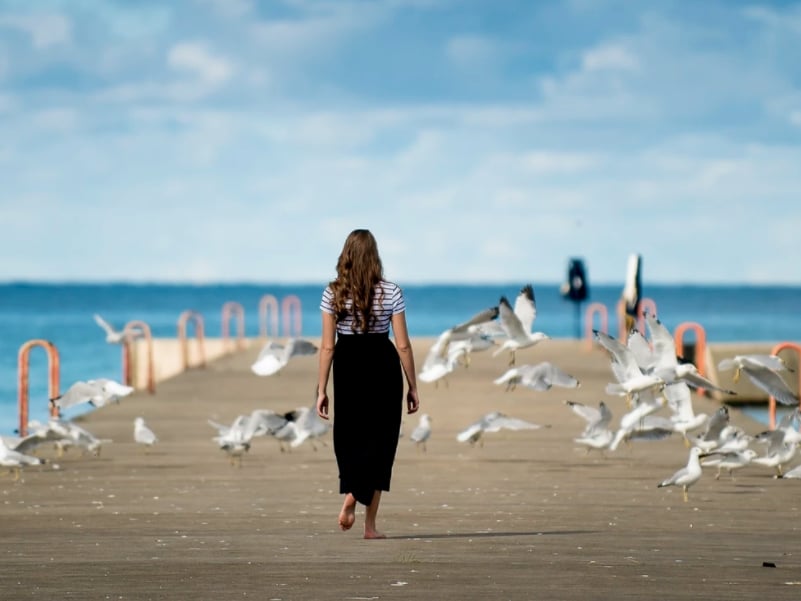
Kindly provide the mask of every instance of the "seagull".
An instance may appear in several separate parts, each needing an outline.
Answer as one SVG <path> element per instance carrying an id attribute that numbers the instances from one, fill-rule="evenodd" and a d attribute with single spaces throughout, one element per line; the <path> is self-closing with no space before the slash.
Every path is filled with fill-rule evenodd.
<path id="1" fill-rule="evenodd" d="M 799 397 L 793 392 L 780 375 L 780 371 L 789 371 L 779 357 L 771 355 L 740 355 L 730 359 L 722 359 L 717 367 L 722 370 L 735 369 L 733 378 L 736 383 L 739 379 L 740 373 L 744 373 L 753 384 L 774 398 L 778 402 L 785 405 L 799 405 Z M 784 369 L 779 369 L 776 365 L 783 365 Z"/>
<path id="2" fill-rule="evenodd" d="M 685 433 L 685 436 L 693 446 L 699 447 L 704 451 L 708 452 L 720 446 L 724 441 L 724 434 L 729 426 L 729 410 L 724 404 L 707 420 L 704 432 L 698 436 L 690 436 Z"/>
<path id="3" fill-rule="evenodd" d="M 600 401 L 598 409 L 591 407 L 578 402 L 567 400 L 563 402 L 576 414 L 582 418 L 587 423 L 582 433 L 573 441 L 587 448 L 587 454 L 593 449 L 601 451 L 609 447 L 614 437 L 614 433 L 608 428 L 610 422 L 613 416 L 611 412 L 604 401 Z"/>
<path id="4" fill-rule="evenodd" d="M 271 341 L 267 342 L 261 350 L 255 362 L 252 364 L 251 369 L 256 375 L 263 376 L 270 376 L 280 371 L 289 361 L 291 357 L 301 355 L 312 355 L 316 353 L 318 349 L 315 345 L 310 342 L 296 338 L 290 338 L 284 345 Z"/>
<path id="5" fill-rule="evenodd" d="M 692 387 L 719 391 L 728 394 L 735 395 L 734 391 L 719 387 L 710 380 L 701 375 L 696 366 L 689 362 L 680 363 L 676 356 L 674 338 L 668 330 L 655 315 L 647 313 L 645 317 L 647 326 L 651 334 L 654 362 L 652 368 L 652 372 L 668 384 L 672 383 L 678 380 L 682 380 Z"/>
<path id="6" fill-rule="evenodd" d="M 112 402 L 117 402 L 134 391 L 133 387 L 121 384 L 113 380 L 101 378 L 73 383 L 67 391 L 51 401 L 60 411 L 83 403 L 87 403 L 97 408 L 102 407 Z"/>
<path id="7" fill-rule="evenodd" d="M 497 411 L 494 411 L 485 415 L 477 421 L 466 428 L 457 435 L 457 441 L 462 442 L 469 442 L 472 446 L 478 441 L 480 446 L 483 446 L 483 435 L 487 432 L 497 432 L 503 429 L 517 430 L 530 429 L 538 429 L 543 426 L 520 419 L 511 417 Z"/>
<path id="8" fill-rule="evenodd" d="M 427 440 L 430 438 L 431 432 L 431 417 L 427 414 L 422 414 L 420 417 L 419 422 L 410 435 L 410 440 L 415 443 L 417 449 L 421 448 L 425 453 Z"/>
<path id="9" fill-rule="evenodd" d="M 774 430 L 770 430 L 759 433 L 754 437 L 757 442 L 764 442 L 770 445 L 779 445 L 783 443 L 791 444 L 796 443 L 801 443 L 801 432 L 795 429 L 794 422 L 801 417 L 801 408 L 797 408 L 784 416 Z"/>
<path id="10" fill-rule="evenodd" d="M 51 418 L 47 425 L 47 429 L 53 432 L 59 439 L 55 441 L 58 457 L 62 456 L 67 448 L 72 447 L 77 447 L 81 449 L 82 454 L 90 453 L 95 456 L 99 456 L 103 445 L 107 443 L 111 443 L 112 439 L 100 439 L 84 428 L 71 421 L 58 418 Z"/>
<path id="11" fill-rule="evenodd" d="M 604 428 L 602 429 L 597 429 L 589 433 L 585 433 L 573 439 L 575 443 L 579 444 L 586 447 L 588 453 L 593 449 L 599 450 L 603 455 L 603 451 L 609 447 L 613 440 L 614 434 L 611 430 Z"/>
<path id="12" fill-rule="evenodd" d="M 783 466 L 791 461 L 795 456 L 798 446 L 797 442 L 790 444 L 782 442 L 781 444 L 773 448 L 769 448 L 766 455 L 755 457 L 751 462 L 769 467 L 774 467 L 776 471 L 776 477 L 781 478 L 783 474 Z"/>
<path id="13" fill-rule="evenodd" d="M 448 344 L 447 351 L 449 359 L 453 357 L 457 363 L 460 362 L 466 367 L 470 366 L 472 353 L 486 350 L 497 344 L 489 335 L 477 333 L 471 333 L 467 338 L 453 339 Z"/>
<path id="14" fill-rule="evenodd" d="M 257 409 L 251 412 L 250 418 L 246 426 L 246 436 L 249 440 L 255 436 L 271 436 L 277 440 L 279 444 L 279 448 L 281 452 L 286 452 L 285 443 L 290 444 L 295 440 L 298 434 L 298 429 L 292 417 L 293 412 L 288 412 L 284 414 L 279 414 L 270 409 Z"/>
<path id="15" fill-rule="evenodd" d="M 568 388 L 576 388 L 580 386 L 579 380 L 572 375 L 568 374 L 552 363 L 545 361 L 534 365 L 522 365 L 511 368 L 500 377 L 494 380 L 495 385 L 506 384 L 506 391 L 513 390 L 518 384 L 539 391 L 549 390 L 553 386 Z"/>
<path id="16" fill-rule="evenodd" d="M 472 352 L 485 350 L 495 345 L 491 332 L 485 331 L 489 326 L 498 324 L 497 320 L 499 313 L 499 309 L 496 305 L 479 312 L 466 321 L 459 324 L 443 332 L 441 336 L 446 338 L 446 353 L 450 359 L 454 357 L 463 360 L 464 366 L 469 366 Z"/>
<path id="17" fill-rule="evenodd" d="M 295 410 L 285 414 L 289 421 L 294 423 L 296 435 L 289 445 L 293 448 L 299 446 L 308 440 L 314 451 L 318 450 L 314 443 L 314 439 L 318 439 L 325 435 L 331 427 L 329 423 L 321 419 L 316 412 L 316 407 L 300 407 Z M 326 445 L 321 439 L 321 444 Z"/>
<path id="18" fill-rule="evenodd" d="M 667 417 L 659 415 L 647 415 L 640 420 L 631 428 L 624 432 L 623 440 L 628 444 L 637 441 L 647 441 L 662 440 L 672 435 L 673 431 L 672 424 Z M 619 443 L 617 438 L 612 440 L 616 447 Z"/>
<path id="19" fill-rule="evenodd" d="M 48 425 L 45 425 L 35 420 L 30 420 L 27 425 L 28 429 L 28 434 L 24 437 L 17 439 L 12 443 L 6 442 L 8 447 L 20 453 L 29 454 L 41 446 L 47 443 L 60 441 L 63 437 L 60 433 Z"/>
<path id="20" fill-rule="evenodd" d="M 663 391 L 669 408 L 673 413 L 670 417 L 674 431 L 683 435 L 686 447 L 692 446 L 686 434 L 703 426 L 708 421 L 708 415 L 704 413 L 695 413 L 692 405 L 692 401 L 690 389 L 686 382 L 680 380 L 666 386 Z"/>
<path id="21" fill-rule="evenodd" d="M 212 438 L 224 452 L 228 453 L 230 465 L 234 466 L 241 467 L 243 454 L 247 452 L 251 445 L 246 431 L 248 423 L 250 419 L 250 415 L 239 415 L 234 420 L 230 426 L 226 426 L 209 419 L 208 423 L 218 431 L 218 435 Z"/>
<path id="22" fill-rule="evenodd" d="M 733 477 L 732 472 L 736 469 L 740 469 L 751 463 L 758 454 L 752 449 L 747 448 L 739 451 L 731 451 L 725 452 L 720 450 L 716 450 L 708 453 L 703 453 L 698 457 L 701 459 L 710 458 L 700 462 L 702 466 L 716 466 L 718 469 L 714 479 L 719 480 L 722 470 L 726 469 L 729 475 Z"/>
<path id="23" fill-rule="evenodd" d="M 502 296 L 499 303 L 499 319 L 507 338 L 493 356 L 497 356 L 507 350 L 511 352 L 509 365 L 515 365 L 515 352 L 520 349 L 531 347 L 550 337 L 542 332 L 532 332 L 532 327 L 536 317 L 536 304 L 532 285 L 528 285 L 522 288 L 515 301 L 514 310 L 506 297 Z"/>
<path id="24" fill-rule="evenodd" d="M 429 350 L 424 361 L 418 377 L 422 382 L 439 384 L 437 383 L 441 378 L 447 384 L 446 376 L 454 370 L 458 361 L 458 354 L 448 354 L 448 347 L 450 342 L 451 330 L 445 330 L 439 337 Z"/>
<path id="25" fill-rule="evenodd" d="M 106 342 L 112 344 L 120 344 L 132 339 L 143 334 L 137 327 L 131 330 L 117 330 L 110 325 L 103 317 L 98 314 L 93 315 L 95 321 L 106 333 Z"/>
<path id="26" fill-rule="evenodd" d="M 158 440 L 158 439 L 154 432 L 146 425 L 145 420 L 141 417 L 136 417 L 134 421 L 134 441 L 137 443 L 145 446 L 145 448 L 152 447 Z"/>
<path id="27" fill-rule="evenodd" d="M 621 417 L 619 426 L 612 441 L 609 446 L 610 451 L 615 451 L 619 445 L 624 440 L 629 440 L 633 432 L 639 428 L 642 429 L 643 421 L 646 417 L 653 413 L 662 407 L 663 401 L 662 397 L 657 395 L 653 390 L 644 390 L 638 394 L 639 400 L 638 404 L 631 410 Z"/>
<path id="28" fill-rule="evenodd" d="M 613 416 L 607 405 L 604 401 L 600 401 L 598 409 L 590 407 L 578 402 L 567 400 L 563 402 L 576 414 L 586 421 L 586 426 L 581 436 L 587 436 L 592 434 L 597 431 L 606 430 Z"/>
<path id="29" fill-rule="evenodd" d="M 634 353 L 627 347 L 611 336 L 598 330 L 593 330 L 594 335 L 601 345 L 609 351 L 612 358 L 611 368 L 618 382 L 607 384 L 606 389 L 607 394 L 626 396 L 627 405 L 631 405 L 633 394 L 649 390 L 662 390 L 666 382 L 660 377 L 651 373 L 644 373 L 642 369 L 638 364 Z"/>
<path id="30" fill-rule="evenodd" d="M 688 500 L 688 489 L 702 477 L 702 470 L 699 459 L 702 450 L 697 447 L 690 448 L 689 459 L 687 465 L 668 478 L 659 483 L 656 487 L 681 486 L 683 490 L 683 498 L 686 503 Z"/>
<path id="31" fill-rule="evenodd" d="M 730 358 L 725 358 L 720 361 L 718 367 L 721 370 L 736 369 L 734 379 L 736 383 L 739 379 L 739 372 L 743 367 L 748 366 L 756 369 L 765 368 L 778 372 L 788 371 L 794 373 L 794 371 L 786 362 L 783 358 L 777 355 L 769 354 L 746 354 L 742 355 L 736 355 Z"/>
<path id="32" fill-rule="evenodd" d="M 45 463 L 44 460 L 32 455 L 28 455 L 12 449 L 8 447 L 1 437 L 0 440 L 0 466 L 8 468 L 10 473 L 14 473 L 14 481 L 19 480 L 22 467 L 26 465 L 40 465 Z"/>

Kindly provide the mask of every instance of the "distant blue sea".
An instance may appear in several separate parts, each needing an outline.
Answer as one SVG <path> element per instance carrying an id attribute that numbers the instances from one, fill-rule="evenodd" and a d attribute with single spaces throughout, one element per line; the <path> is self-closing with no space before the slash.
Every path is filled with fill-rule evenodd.
<path id="1" fill-rule="evenodd" d="M 147 321 L 155 337 L 176 337 L 178 316 L 188 308 L 203 314 L 206 337 L 220 337 L 222 323 L 221 312 L 224 302 L 237 301 L 245 308 L 246 336 L 259 336 L 258 305 L 265 293 L 275 296 L 279 302 L 289 294 L 300 297 L 302 309 L 302 335 L 313 338 L 320 335 L 319 301 L 325 283 L 311 285 L 235 284 L 204 285 L 128 284 L 60 284 L 16 283 L 0 284 L 0 434 L 12 434 L 18 424 L 17 393 L 18 349 L 28 340 L 42 338 L 55 343 L 60 353 L 62 391 L 77 380 L 103 377 L 121 379 L 121 355 L 119 346 L 106 344 L 103 332 L 91 317 L 97 312 L 118 329 L 133 319 Z M 659 317 L 671 331 L 681 322 L 696 321 L 705 328 L 708 342 L 762 341 L 774 343 L 801 340 L 801 286 L 750 286 L 644 285 L 643 296 L 656 302 Z M 523 283 L 462 285 L 417 285 L 400 283 L 406 296 L 408 326 L 412 336 L 436 336 L 443 330 L 498 302 L 501 294 L 513 301 Z M 577 336 L 576 305 L 560 297 L 558 284 L 534 284 L 538 310 L 536 328 L 560 339 Z M 33 349 L 30 355 L 30 419 L 47 419 L 47 362 L 43 349 Z M 596 285 L 590 289 L 590 299 L 580 305 L 579 319 L 590 302 L 604 303 L 609 311 L 609 332 L 617 336 L 615 309 L 622 289 L 622 285 Z"/>

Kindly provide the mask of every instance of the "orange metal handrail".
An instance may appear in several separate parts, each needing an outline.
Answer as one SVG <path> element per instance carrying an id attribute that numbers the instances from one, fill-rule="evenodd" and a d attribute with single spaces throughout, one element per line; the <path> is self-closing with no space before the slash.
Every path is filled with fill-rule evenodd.
<path id="1" fill-rule="evenodd" d="M 601 324 L 598 330 L 608 334 L 608 311 L 606 305 L 598 302 L 594 302 L 589 305 L 585 311 L 585 337 L 587 350 L 591 350 L 593 346 L 593 325 L 595 314 L 599 315 Z"/>
<path id="2" fill-rule="evenodd" d="M 153 341 L 150 327 L 146 322 L 139 320 L 133 320 L 126 323 L 123 330 L 125 334 L 122 350 L 122 362 L 123 382 L 125 385 L 132 386 L 131 359 L 131 345 L 134 341 L 134 330 L 138 329 L 142 331 L 147 345 L 147 389 L 150 394 L 155 394 L 156 389 L 155 382 Z"/>
<path id="3" fill-rule="evenodd" d="M 794 350 L 797 354 L 799 361 L 799 368 L 801 368 L 801 345 L 790 342 L 783 342 L 776 345 L 771 351 L 771 355 L 778 355 L 778 353 L 785 349 Z M 769 400 L 769 425 L 771 430 L 775 429 L 776 423 L 776 401 L 774 397 L 770 395 Z M 801 394 L 801 369 L 797 369 L 799 381 L 797 394 Z"/>
<path id="4" fill-rule="evenodd" d="M 226 346 L 230 337 L 230 331 L 229 324 L 231 317 L 236 316 L 237 324 L 237 340 L 236 347 L 242 349 L 246 347 L 245 338 L 245 315 L 243 306 L 239 303 L 235 301 L 227 301 L 222 308 L 222 335 L 223 341 Z"/>
<path id="5" fill-rule="evenodd" d="M 288 295 L 282 299 L 281 307 L 283 319 L 284 336 L 287 337 L 293 336 L 297 337 L 301 336 L 302 328 L 301 323 L 302 317 L 301 302 L 299 297 L 295 295 Z M 294 326 L 294 335 L 290 325 L 290 319 L 291 321 L 294 313 L 294 319 L 292 322 Z"/>
<path id="6" fill-rule="evenodd" d="M 190 367 L 189 362 L 189 352 L 186 332 L 188 320 L 192 320 L 195 325 L 195 336 L 198 342 L 200 358 L 200 367 L 206 367 L 206 362 L 204 344 L 204 331 L 202 315 L 196 311 L 192 310 L 186 310 L 180 314 L 178 321 L 178 337 L 180 342 L 183 361 L 183 369 L 186 370 Z"/>
<path id="7" fill-rule="evenodd" d="M 270 317 L 270 323 L 274 337 L 279 336 L 279 307 L 278 302 L 275 296 L 271 294 L 264 294 L 259 301 L 259 312 L 260 334 L 261 338 L 267 338 L 269 334 L 267 325 L 268 309 Z"/>
<path id="8" fill-rule="evenodd" d="M 706 334 L 704 328 L 699 324 L 695 322 L 683 322 L 676 327 L 674 334 L 675 351 L 678 356 L 685 357 L 683 336 L 687 330 L 693 330 L 696 336 L 695 359 L 694 363 L 698 371 L 702 376 L 706 376 Z M 700 396 L 705 392 L 702 388 L 698 388 L 697 392 Z"/>
<path id="9" fill-rule="evenodd" d="M 18 353 L 18 399 L 19 421 L 19 436 L 24 437 L 27 433 L 29 401 L 29 355 L 32 348 L 37 346 L 45 348 L 48 357 L 49 375 L 49 398 L 52 400 L 59 396 L 60 360 L 57 348 L 52 342 L 41 339 L 34 339 L 28 341 L 21 346 Z M 58 408 L 51 402 L 50 407 L 50 414 L 53 418 L 58 416 Z"/>

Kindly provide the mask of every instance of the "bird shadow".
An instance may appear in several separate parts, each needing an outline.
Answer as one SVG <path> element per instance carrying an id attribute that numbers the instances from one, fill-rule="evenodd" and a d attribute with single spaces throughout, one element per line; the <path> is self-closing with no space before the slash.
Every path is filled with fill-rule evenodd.
<path id="1" fill-rule="evenodd" d="M 465 532 L 461 533 L 455 532 L 402 535 L 393 535 L 387 536 L 387 539 L 402 540 L 440 539 L 460 539 L 514 537 L 543 536 L 563 536 L 598 533 L 598 531 L 586 530 L 567 530 L 563 531 L 509 531 Z"/>

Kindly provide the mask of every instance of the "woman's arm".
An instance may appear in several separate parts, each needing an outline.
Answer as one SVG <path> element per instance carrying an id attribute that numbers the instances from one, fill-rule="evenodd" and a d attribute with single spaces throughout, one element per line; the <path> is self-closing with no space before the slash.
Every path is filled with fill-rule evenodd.
<path id="1" fill-rule="evenodd" d="M 328 420 L 329 399 L 327 393 L 327 388 L 334 352 L 336 325 L 334 315 L 326 312 L 322 310 L 322 336 L 319 354 L 318 381 L 317 390 L 317 411 L 319 416 Z"/>
<path id="2" fill-rule="evenodd" d="M 392 325 L 395 342 L 408 385 L 407 400 L 407 410 L 410 414 L 416 412 L 419 407 L 419 399 L 417 389 L 416 372 L 414 358 L 410 339 L 408 333 L 404 312 L 395 313 L 392 317 Z"/>

